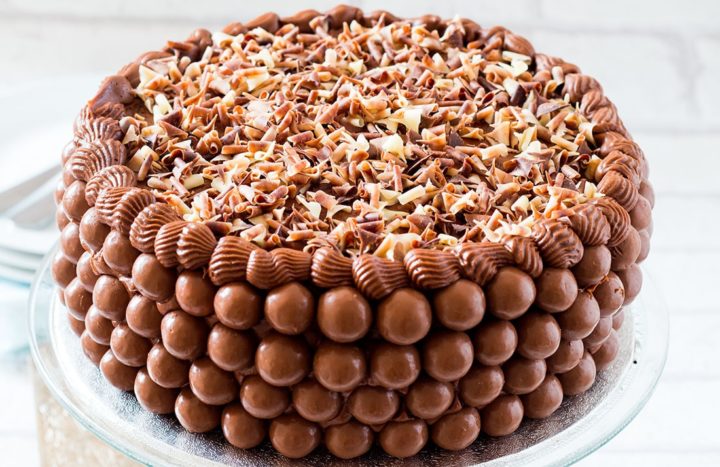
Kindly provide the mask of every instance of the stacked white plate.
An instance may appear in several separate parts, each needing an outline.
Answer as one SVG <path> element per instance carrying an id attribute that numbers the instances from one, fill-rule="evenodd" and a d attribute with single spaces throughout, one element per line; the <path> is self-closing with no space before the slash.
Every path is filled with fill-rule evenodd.
<path id="1" fill-rule="evenodd" d="M 26 341 L 24 325 L 29 286 L 42 259 L 60 236 L 55 224 L 53 194 L 60 177 L 60 157 L 62 149 L 72 135 L 72 122 L 86 100 L 91 97 L 101 80 L 99 76 L 76 76 L 24 83 L 18 86 L 7 86 L 0 88 L 0 154 L 0 306 L 0 355 L 23 346 Z"/>

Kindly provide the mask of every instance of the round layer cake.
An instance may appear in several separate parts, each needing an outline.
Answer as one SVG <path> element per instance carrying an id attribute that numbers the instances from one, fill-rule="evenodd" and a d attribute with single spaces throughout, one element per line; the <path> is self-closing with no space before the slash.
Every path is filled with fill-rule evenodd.
<path id="1" fill-rule="evenodd" d="M 269 13 L 244 24 L 232 23 L 221 32 L 195 31 L 188 39 L 145 54 L 105 80 L 75 121 L 73 138 L 63 151 L 64 175 L 56 194 L 61 241 L 52 269 L 71 324 L 85 352 L 113 386 L 133 393 L 148 412 L 174 415 L 189 432 L 221 431 L 230 444 L 246 450 L 268 440 L 279 453 L 292 458 L 307 456 L 321 444 L 338 458 L 360 457 L 375 444 L 391 456 L 408 458 L 430 443 L 449 450 L 463 450 L 480 436 L 501 437 L 513 433 L 526 418 L 548 418 L 568 398 L 586 391 L 617 355 L 624 308 L 642 288 L 639 264 L 648 255 L 654 197 L 643 152 L 632 139 L 598 82 L 563 60 L 536 52 L 527 40 L 501 27 L 485 28 L 468 19 L 444 20 L 433 15 L 404 20 L 384 11 L 368 13 L 342 5 L 326 13 L 306 10 L 288 18 Z"/>

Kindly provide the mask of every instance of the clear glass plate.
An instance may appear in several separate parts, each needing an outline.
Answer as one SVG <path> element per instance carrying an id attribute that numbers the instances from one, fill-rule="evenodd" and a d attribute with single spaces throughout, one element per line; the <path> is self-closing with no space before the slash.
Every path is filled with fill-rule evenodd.
<path id="1" fill-rule="evenodd" d="M 267 443 L 253 450 L 239 450 L 226 443 L 219 432 L 201 435 L 187 433 L 173 417 L 152 415 L 141 408 L 132 394 L 119 391 L 108 384 L 97 369 L 83 356 L 78 338 L 70 331 L 64 308 L 59 302 L 50 272 L 50 260 L 48 255 L 36 278 L 31 295 L 29 321 L 31 348 L 37 370 L 51 392 L 80 423 L 106 443 L 139 462 L 154 465 L 215 465 L 228 464 L 244 466 L 269 465 L 416 465 L 420 463 L 427 465 L 546 465 L 567 464 L 583 458 L 610 440 L 636 416 L 653 392 L 665 364 L 668 342 L 668 314 L 651 280 L 646 278 L 643 291 L 627 314 L 620 336 L 621 348 L 618 357 L 611 367 L 600 373 L 593 387 L 584 394 L 566 399 L 558 411 L 543 421 L 526 420 L 514 434 L 498 439 L 482 436 L 469 448 L 460 452 L 449 452 L 429 447 L 414 458 L 401 460 L 391 458 L 376 449 L 359 459 L 345 462 L 335 459 L 323 449 L 318 449 L 308 458 L 298 461 L 290 461 L 273 451 Z"/>

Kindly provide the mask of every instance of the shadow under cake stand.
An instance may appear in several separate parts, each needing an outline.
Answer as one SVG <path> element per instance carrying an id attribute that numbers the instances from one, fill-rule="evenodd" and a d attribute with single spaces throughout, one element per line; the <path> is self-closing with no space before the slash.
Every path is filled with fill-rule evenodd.
<path id="1" fill-rule="evenodd" d="M 72 456 L 73 466 L 84 457 L 92 465 L 95 460 L 107 465 L 136 465 L 131 459 L 144 464 L 201 466 L 230 464 L 239 466 L 280 465 L 429 465 L 545 465 L 568 464 L 587 456 L 618 434 L 639 412 L 652 394 L 665 364 L 668 342 L 668 314 L 652 281 L 646 278 L 643 291 L 626 313 L 625 323 L 620 331 L 620 351 L 612 365 L 598 374 L 595 384 L 584 394 L 567 398 L 554 414 L 543 420 L 525 420 L 516 433 L 502 438 L 492 438 L 482 435 L 466 450 L 455 452 L 446 451 L 430 446 L 413 458 L 403 460 L 391 458 L 376 448 L 360 458 L 344 461 L 335 458 L 321 448 L 303 460 L 292 461 L 275 452 L 267 442 L 253 450 L 240 450 L 229 445 L 218 431 L 208 434 L 193 434 L 186 432 L 174 417 L 154 415 L 144 410 L 132 394 L 118 390 L 105 381 L 101 373 L 83 354 L 79 340 L 69 328 L 65 309 L 59 301 L 50 271 L 50 260 L 54 249 L 45 259 L 37 275 L 31 292 L 29 320 L 31 350 L 37 374 L 38 416 L 39 439 L 43 456 L 54 464 L 62 458 Z M 103 442 L 99 442 L 68 417 L 67 413 Z"/>

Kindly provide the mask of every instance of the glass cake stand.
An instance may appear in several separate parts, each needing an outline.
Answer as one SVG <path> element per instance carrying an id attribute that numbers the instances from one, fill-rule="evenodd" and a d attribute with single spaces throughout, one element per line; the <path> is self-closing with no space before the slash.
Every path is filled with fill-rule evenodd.
<path id="1" fill-rule="evenodd" d="M 403 460 L 390 458 L 376 449 L 361 458 L 350 461 L 337 460 L 323 449 L 316 450 L 310 457 L 293 462 L 273 451 L 268 443 L 252 450 L 239 450 L 226 443 L 219 432 L 201 435 L 187 433 L 173 417 L 153 415 L 142 409 L 132 394 L 119 391 L 106 382 L 99 371 L 83 355 L 78 338 L 70 330 L 64 308 L 59 302 L 50 271 L 50 255 L 38 273 L 31 293 L 29 323 L 32 354 L 39 375 L 51 393 L 78 422 L 107 444 L 140 463 L 155 465 L 218 465 L 227 464 L 243 466 L 270 465 L 416 465 L 420 463 L 430 465 L 552 465 L 572 463 L 586 456 L 613 438 L 637 415 L 652 394 L 665 364 L 668 342 L 668 323 L 667 312 L 652 281 L 646 279 L 643 291 L 626 317 L 620 336 L 621 346 L 619 354 L 612 366 L 599 374 L 593 387 L 584 394 L 566 399 L 560 409 L 547 419 L 539 421 L 526 420 L 513 435 L 496 439 L 482 436 L 469 448 L 460 452 L 449 452 L 429 447 L 414 458 Z"/>

